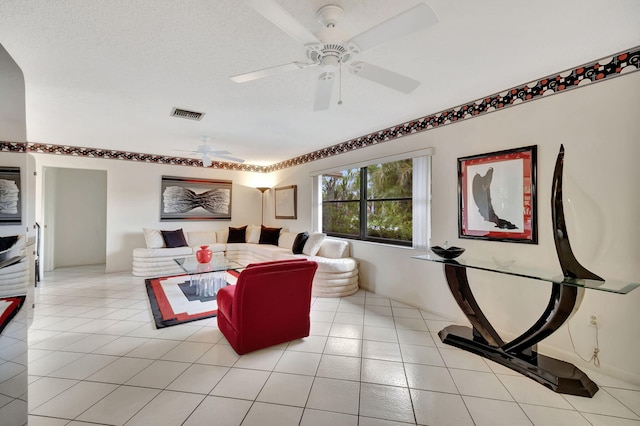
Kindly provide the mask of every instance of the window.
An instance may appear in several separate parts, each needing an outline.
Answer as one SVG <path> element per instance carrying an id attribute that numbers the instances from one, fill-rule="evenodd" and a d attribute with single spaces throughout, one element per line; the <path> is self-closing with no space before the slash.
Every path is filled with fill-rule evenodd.
<path id="1" fill-rule="evenodd" d="M 321 178 L 322 186 L 322 230 L 328 235 L 409 246 L 413 245 L 414 226 L 413 221 L 414 212 L 413 185 L 414 159 L 404 159 L 397 161 L 374 164 L 363 167 L 347 169 L 334 173 L 323 174 Z"/>

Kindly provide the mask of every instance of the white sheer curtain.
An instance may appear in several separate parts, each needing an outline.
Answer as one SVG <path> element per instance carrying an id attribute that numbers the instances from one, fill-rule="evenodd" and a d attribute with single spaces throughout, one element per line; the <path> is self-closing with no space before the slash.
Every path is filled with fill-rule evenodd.
<path id="1" fill-rule="evenodd" d="M 322 232 L 322 200 L 321 175 L 312 175 L 312 198 L 313 202 L 312 209 L 312 232 Z"/>
<path id="2" fill-rule="evenodd" d="M 431 232 L 430 228 L 431 220 L 430 216 L 431 210 L 430 206 L 431 196 L 431 156 L 423 156 L 413 158 L 413 179 L 412 198 L 413 210 L 412 214 L 413 230 L 413 234 L 412 245 L 414 249 L 426 250 L 429 245 L 429 240 Z"/>

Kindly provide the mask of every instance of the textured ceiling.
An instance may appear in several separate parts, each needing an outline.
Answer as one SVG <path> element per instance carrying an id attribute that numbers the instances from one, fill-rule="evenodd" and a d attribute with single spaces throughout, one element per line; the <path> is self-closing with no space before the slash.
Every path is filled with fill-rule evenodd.
<path id="1" fill-rule="evenodd" d="M 408 96 L 345 72 L 342 81 L 342 106 L 335 95 L 329 111 L 312 111 L 318 68 L 299 70 L 241 84 L 230 81 L 229 76 L 305 59 L 304 47 L 240 0 L 59 0 L 0 0 L 0 42 L 22 69 L 26 85 L 27 138 L 29 142 L 110 149 L 174 156 L 188 156 L 179 150 L 193 150 L 199 145 L 201 136 L 210 136 L 216 149 L 227 150 L 251 164 L 269 165 L 399 123 L 430 114 L 627 49 L 640 45 L 640 2 L 636 0 L 541 0 L 534 2 L 522 0 L 432 0 L 428 2 L 440 18 L 436 26 L 361 53 L 359 59 L 419 80 L 422 84 Z M 415 0 L 312 0 L 306 1 L 278 0 L 279 4 L 314 34 L 322 28 L 315 18 L 316 11 L 326 3 L 340 4 L 346 13 L 340 26 L 348 38 L 419 3 Z M 169 117 L 173 106 L 207 113 L 200 122 Z"/>

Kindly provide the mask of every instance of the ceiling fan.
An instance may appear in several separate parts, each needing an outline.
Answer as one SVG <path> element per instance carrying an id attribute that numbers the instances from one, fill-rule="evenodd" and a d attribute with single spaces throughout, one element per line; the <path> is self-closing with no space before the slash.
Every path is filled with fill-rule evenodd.
<path id="1" fill-rule="evenodd" d="M 239 163 L 243 163 L 245 160 L 231 156 L 229 151 L 225 151 L 215 150 L 213 146 L 208 145 L 208 142 L 210 142 L 210 137 L 204 136 L 201 139 L 203 143 L 202 145 L 199 145 L 195 151 L 182 151 L 184 152 L 188 152 L 192 154 L 197 154 L 201 155 L 203 166 L 207 167 L 211 166 L 212 162 L 212 157 L 224 159 L 230 161 Z"/>
<path id="2" fill-rule="evenodd" d="M 244 0 L 247 4 L 285 32 L 305 45 L 308 62 L 296 61 L 230 77 L 233 82 L 241 83 L 266 77 L 282 72 L 318 66 L 322 69 L 317 81 L 314 105 L 314 111 L 325 110 L 329 108 L 336 73 L 343 64 L 348 65 L 350 73 L 404 93 L 410 93 L 420 85 L 419 81 L 383 68 L 370 64 L 353 60 L 361 52 L 436 24 L 438 19 L 435 13 L 427 3 L 421 3 L 372 27 L 347 41 L 344 32 L 337 27 L 344 14 L 343 10 L 340 6 L 332 4 L 325 5 L 318 10 L 316 17 L 323 27 L 317 37 L 280 6 L 275 0 Z"/>

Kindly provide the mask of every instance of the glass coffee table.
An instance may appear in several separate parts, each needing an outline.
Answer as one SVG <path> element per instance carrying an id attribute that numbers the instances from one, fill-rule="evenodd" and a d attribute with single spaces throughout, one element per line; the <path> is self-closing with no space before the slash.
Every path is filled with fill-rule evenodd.
<path id="1" fill-rule="evenodd" d="M 189 277 L 190 287 L 195 287 L 195 295 L 199 297 L 212 297 L 216 295 L 219 289 L 227 285 L 227 272 L 232 271 L 239 272 L 246 267 L 221 255 L 214 255 L 212 259 L 209 263 L 200 263 L 193 257 L 187 257 L 175 258 L 174 260 Z"/>

